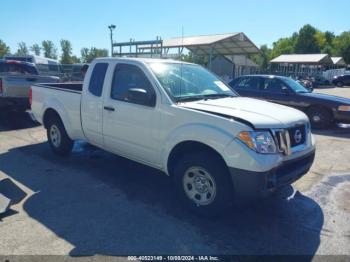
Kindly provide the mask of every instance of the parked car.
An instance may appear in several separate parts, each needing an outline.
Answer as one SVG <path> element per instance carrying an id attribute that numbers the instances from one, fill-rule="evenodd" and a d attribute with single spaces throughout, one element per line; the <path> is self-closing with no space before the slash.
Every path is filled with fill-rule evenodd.
<path id="1" fill-rule="evenodd" d="M 38 83 L 45 82 L 49 83 L 54 82 L 58 82 L 60 78 L 51 76 L 43 76 L 39 75 L 37 70 L 34 64 L 26 62 L 10 60 L 0 60 L 0 108 L 13 109 L 23 111 L 29 108 L 29 102 L 28 98 L 30 85 L 34 83 Z"/>
<path id="2" fill-rule="evenodd" d="M 339 87 L 343 87 L 345 85 L 350 85 L 350 73 L 349 75 L 345 75 L 335 76 L 332 81 L 333 84 Z"/>
<path id="3" fill-rule="evenodd" d="M 313 127 L 322 129 L 330 127 L 335 122 L 350 123 L 350 99 L 346 98 L 311 92 L 297 82 L 292 79 L 287 77 L 266 75 L 252 75 L 240 77 L 232 81 L 229 85 L 242 96 L 252 97 L 296 108 L 305 112 L 308 116 Z"/>
<path id="4" fill-rule="evenodd" d="M 5 55 L 3 60 L 19 61 L 33 63 L 37 69 L 40 75 L 64 77 L 62 65 L 60 64 L 58 60 L 34 55 Z"/>
<path id="5" fill-rule="evenodd" d="M 317 88 L 319 87 L 326 86 L 330 85 L 330 81 L 325 78 L 322 76 L 316 76 L 311 78 L 313 88 Z"/>
<path id="6" fill-rule="evenodd" d="M 307 89 L 311 92 L 313 91 L 313 83 L 310 79 L 306 79 L 298 78 L 300 79 L 296 79 L 296 81 Z"/>
<path id="7" fill-rule="evenodd" d="M 169 60 L 130 58 L 100 58 L 94 60 L 89 67 L 83 83 L 33 85 L 31 88 L 32 114 L 47 130 L 48 141 L 54 153 L 62 155 L 70 154 L 74 140 L 83 140 L 111 152 L 153 167 L 174 178 L 175 184 L 180 197 L 187 205 L 202 214 L 211 216 L 226 212 L 235 197 L 255 197 L 269 194 L 278 188 L 292 183 L 305 174 L 313 163 L 315 152 L 315 142 L 310 130 L 310 124 L 306 115 L 299 110 L 255 99 L 240 97 L 214 75 L 199 65 Z"/>

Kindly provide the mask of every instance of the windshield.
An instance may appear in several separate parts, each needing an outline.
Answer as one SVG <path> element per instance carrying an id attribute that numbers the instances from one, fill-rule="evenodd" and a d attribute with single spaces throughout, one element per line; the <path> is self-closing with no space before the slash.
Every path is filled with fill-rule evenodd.
<path id="1" fill-rule="evenodd" d="M 294 80 L 290 78 L 284 78 L 283 81 L 292 89 L 297 93 L 310 93 L 310 91 L 303 86 L 301 84 Z"/>
<path id="2" fill-rule="evenodd" d="M 176 102 L 193 100 L 210 99 L 233 96 L 238 96 L 227 85 L 211 73 L 199 65 L 175 63 L 151 63 L 150 65 L 151 69 L 163 87 Z"/>

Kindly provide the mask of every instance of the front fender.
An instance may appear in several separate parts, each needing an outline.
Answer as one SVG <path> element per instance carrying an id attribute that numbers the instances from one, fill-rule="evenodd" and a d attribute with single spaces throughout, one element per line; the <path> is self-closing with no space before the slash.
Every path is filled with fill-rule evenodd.
<path id="1" fill-rule="evenodd" d="M 167 166 L 169 157 L 171 153 L 175 146 L 183 142 L 192 141 L 201 143 L 210 147 L 219 153 L 227 164 L 224 153 L 226 147 L 234 138 L 234 134 L 226 131 L 218 127 L 203 123 L 193 123 L 180 126 L 171 132 L 165 140 L 166 142 L 163 148 L 162 153 L 162 163 L 164 171 L 168 174 Z"/>

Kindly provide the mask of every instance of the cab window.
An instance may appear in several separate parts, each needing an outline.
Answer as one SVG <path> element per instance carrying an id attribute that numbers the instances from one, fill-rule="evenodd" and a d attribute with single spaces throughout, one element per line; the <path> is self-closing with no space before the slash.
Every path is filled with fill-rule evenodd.
<path id="1" fill-rule="evenodd" d="M 155 106 L 155 92 L 150 82 L 142 70 L 137 66 L 129 64 L 117 64 L 114 74 L 112 83 L 111 94 L 111 98 L 117 100 L 132 103 L 148 106 Z M 144 91 L 144 95 L 150 98 L 145 100 L 140 100 L 129 94 L 133 90 L 140 90 Z"/>
<path id="2" fill-rule="evenodd" d="M 265 78 L 263 81 L 262 90 L 263 92 L 276 93 L 282 93 L 283 85 L 283 84 L 279 79 L 271 78 Z"/>
<path id="3" fill-rule="evenodd" d="M 94 66 L 90 80 L 89 87 L 88 89 L 90 93 L 96 96 L 100 97 L 102 93 L 103 86 L 106 73 L 108 67 L 108 63 L 98 63 Z"/>
<path id="4" fill-rule="evenodd" d="M 243 90 L 258 90 L 259 86 L 259 79 L 256 77 L 245 77 L 236 83 L 235 88 Z"/>

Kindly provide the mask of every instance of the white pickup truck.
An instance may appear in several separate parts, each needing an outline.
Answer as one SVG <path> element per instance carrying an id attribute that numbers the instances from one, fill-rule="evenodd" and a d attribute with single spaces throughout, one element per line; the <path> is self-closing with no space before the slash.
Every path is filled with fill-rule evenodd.
<path id="1" fill-rule="evenodd" d="M 264 196 L 282 186 L 292 183 L 308 172 L 313 162 L 315 153 L 315 143 L 307 116 L 300 111 L 288 107 L 253 99 L 240 97 L 224 83 L 210 72 L 198 65 L 169 60 L 126 58 L 98 58 L 91 63 L 83 84 L 44 84 L 31 86 L 30 98 L 33 116 L 47 128 L 48 141 L 53 151 L 60 155 L 70 154 L 74 140 L 84 140 L 100 148 L 161 170 L 166 174 L 173 177 L 180 196 L 189 206 L 203 214 L 215 215 L 225 210 L 237 196 Z"/>

